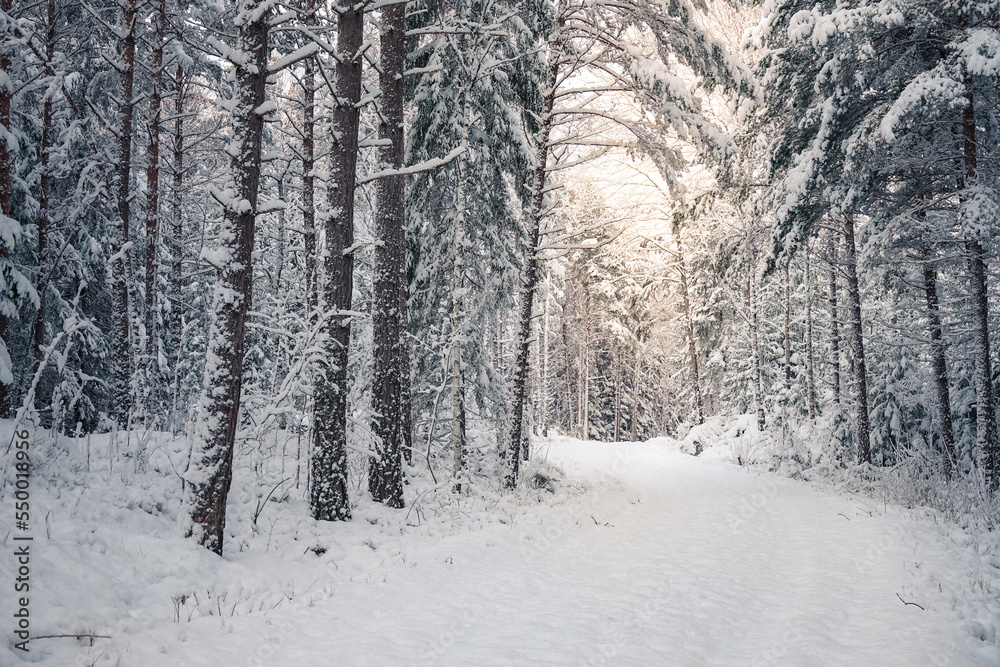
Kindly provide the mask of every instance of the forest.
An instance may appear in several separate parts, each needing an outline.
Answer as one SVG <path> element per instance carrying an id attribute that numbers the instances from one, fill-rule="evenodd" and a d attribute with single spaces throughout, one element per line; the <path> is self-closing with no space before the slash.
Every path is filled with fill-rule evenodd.
<path id="1" fill-rule="evenodd" d="M 554 664 L 993 664 L 1000 662 L 1000 440 L 996 411 L 1000 379 L 1000 0 L 0 0 L 0 440 L 2 585 L 27 597 L 3 595 L 0 659 L 56 664 L 535 664 L 542 650 Z"/>
<path id="2" fill-rule="evenodd" d="M 198 0 L 1 1 L 0 25 L 0 413 L 35 432 L 80 439 L 91 434 L 134 434 L 113 455 L 143 467 L 151 433 L 168 434 L 185 452 L 178 471 L 186 533 L 221 555 L 233 466 L 262 464 L 282 433 L 296 441 L 295 479 L 315 520 L 350 520 L 354 486 L 390 508 L 404 508 L 408 475 L 429 473 L 456 494 L 482 483 L 516 487 L 537 441 L 553 434 L 613 442 L 684 436 L 700 424 L 748 415 L 767 452 L 745 452 L 759 464 L 891 480 L 895 496 L 959 512 L 995 512 L 1000 470 L 996 413 L 998 325 L 997 301 L 1000 2 L 920 0 L 776 0 L 729 4 L 721 0 L 240 0 L 225 4 Z"/>

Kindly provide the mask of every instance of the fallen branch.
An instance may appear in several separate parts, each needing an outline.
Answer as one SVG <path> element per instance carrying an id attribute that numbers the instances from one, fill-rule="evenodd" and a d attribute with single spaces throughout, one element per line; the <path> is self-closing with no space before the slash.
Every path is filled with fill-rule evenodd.
<path id="1" fill-rule="evenodd" d="M 911 605 L 916 607 L 922 610 L 922 611 L 926 611 L 925 608 L 918 604 L 913 602 L 909 602 L 905 601 L 898 593 L 896 595 L 904 605 Z"/>

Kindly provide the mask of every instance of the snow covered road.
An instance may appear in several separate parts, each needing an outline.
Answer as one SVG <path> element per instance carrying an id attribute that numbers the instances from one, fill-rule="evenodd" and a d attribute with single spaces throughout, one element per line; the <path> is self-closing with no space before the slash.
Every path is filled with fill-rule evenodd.
<path id="1" fill-rule="evenodd" d="M 308 607 L 293 604 L 272 612 L 225 619 L 196 619 L 151 643 L 135 637 L 124 664 L 161 665 L 593 665 L 996 665 L 995 648 L 974 638 L 953 614 L 902 603 L 922 601 L 923 569 L 945 556 L 913 544 L 917 530 L 906 517 L 870 511 L 849 500 L 818 492 L 801 483 L 760 475 L 720 461 L 689 457 L 652 444 L 614 445 L 559 440 L 545 454 L 575 478 L 592 480 L 587 508 L 556 510 L 547 524 L 488 527 L 408 551 L 402 560 L 340 585 L 332 597 Z"/>

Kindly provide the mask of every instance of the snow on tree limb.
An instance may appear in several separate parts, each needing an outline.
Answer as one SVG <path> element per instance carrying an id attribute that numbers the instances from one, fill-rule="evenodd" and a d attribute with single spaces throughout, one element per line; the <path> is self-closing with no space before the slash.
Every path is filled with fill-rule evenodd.
<path id="1" fill-rule="evenodd" d="M 382 170 L 368 176 L 358 178 L 357 183 L 360 185 L 384 178 L 401 175 L 411 175 L 440 168 L 454 160 L 467 150 L 467 145 L 463 145 L 450 151 L 447 155 L 441 158 L 433 158 L 409 167 L 405 167 L 398 169 L 388 169 Z"/>

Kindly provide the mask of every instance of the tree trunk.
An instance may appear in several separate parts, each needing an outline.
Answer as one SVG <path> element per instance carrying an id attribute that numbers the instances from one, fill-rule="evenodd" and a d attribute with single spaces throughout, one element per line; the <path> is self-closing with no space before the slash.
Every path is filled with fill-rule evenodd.
<path id="1" fill-rule="evenodd" d="M 635 365 L 633 371 L 632 394 L 632 413 L 630 429 L 630 441 L 636 441 L 637 433 L 637 425 L 639 414 L 639 375 L 642 362 L 640 355 L 641 346 L 637 344 L 635 355 Z"/>
<path id="2" fill-rule="evenodd" d="M 351 517 L 347 483 L 348 367 L 351 317 L 344 313 L 352 308 L 353 274 L 354 212 L 359 125 L 359 102 L 361 94 L 362 62 L 359 56 L 363 40 L 363 8 L 350 0 L 340 0 L 338 4 L 338 52 L 344 56 L 337 64 L 337 94 L 330 111 L 332 142 L 329 159 L 330 181 L 327 191 L 327 209 L 325 221 L 323 308 L 322 330 L 328 368 L 316 378 L 311 469 L 311 507 L 314 518 L 321 520 L 347 520 Z"/>
<path id="3" fill-rule="evenodd" d="M 6 137 L 11 133 L 11 103 L 14 91 L 12 83 L 3 82 L 0 86 L 0 133 L 0 179 L 0 215 L 9 219 L 11 212 L 11 180 L 10 176 L 13 166 Z M 14 385 L 0 381 L 0 419 L 11 416 L 15 398 Z M 11 323 L 9 313 L 0 312 L 0 343 L 9 356 L 11 349 Z M 13 61 L 13 45 L 5 39 L 0 44 L 0 71 L 10 75 Z M 8 247 L 6 243 L 0 242 L 0 266 L 9 261 L 13 247 Z M 9 16 L 13 6 L 13 0 L 0 0 L 0 9 Z"/>
<path id="4" fill-rule="evenodd" d="M 191 519 L 200 531 L 199 542 L 207 548 L 222 555 L 227 500 L 232 476 L 232 459 L 240 406 L 246 324 L 251 303 L 254 237 L 260 177 L 263 116 L 255 111 L 264 103 L 267 74 L 269 3 L 265 0 L 241 0 L 235 20 L 238 29 L 236 52 L 247 54 L 246 63 L 234 66 L 236 79 L 232 117 L 231 169 L 233 196 L 226 201 L 221 240 L 229 260 L 221 265 L 215 291 L 203 390 L 192 446 L 192 469 L 187 475 Z"/>
<path id="5" fill-rule="evenodd" d="M 49 275 L 48 245 L 51 179 L 50 151 L 52 144 L 52 127 L 53 107 L 51 96 L 47 94 L 43 103 L 43 115 L 41 143 L 39 207 L 37 222 L 37 244 L 38 274 L 36 286 L 38 301 L 33 332 L 33 351 L 36 364 L 40 366 L 43 361 L 43 351 L 45 343 L 47 308 L 47 290 Z M 36 406 L 41 406 L 42 396 L 37 393 L 35 397 Z"/>
<path id="6" fill-rule="evenodd" d="M 617 347 L 614 353 L 615 363 L 615 367 L 614 386 L 615 390 L 614 401 L 614 432 L 613 441 L 620 442 L 621 395 L 622 390 L 621 371 L 621 357 Z"/>
<path id="7" fill-rule="evenodd" d="M 456 493 L 461 491 L 461 480 L 466 439 L 465 386 L 462 364 L 462 350 L 464 338 L 464 328 L 463 301 L 465 289 L 463 246 L 460 238 L 455 238 L 456 258 L 452 294 L 452 311 L 451 315 L 452 337 L 451 365 L 452 401 L 452 444 L 455 482 L 454 489 Z M 461 236 L 461 230 L 456 228 L 456 236 Z"/>
<path id="8" fill-rule="evenodd" d="M 146 405 L 147 417 L 154 414 L 159 403 L 157 395 L 159 368 L 158 362 L 159 350 L 157 329 L 158 313 L 156 280 L 158 267 L 157 254 L 160 214 L 159 186 L 160 166 L 160 127 L 162 96 L 163 55 L 166 38 L 165 29 L 167 19 L 166 0 L 159 0 L 155 17 L 153 61 L 151 76 L 150 111 L 147 177 L 148 189 L 146 225 L 145 270 L 145 295 L 146 307 L 145 318 L 146 340 Z"/>
<path id="9" fill-rule="evenodd" d="M 986 473 L 987 484 L 992 491 L 996 491 L 1000 485 L 1000 451 L 997 440 L 997 431 L 992 381 L 991 356 L 989 336 L 989 321 L 988 290 L 985 277 L 986 273 L 983 246 L 977 241 L 972 240 L 966 242 L 970 275 L 973 316 L 973 335 L 975 355 L 975 374 L 977 429 L 977 443 Z"/>
<path id="10" fill-rule="evenodd" d="M 122 0 L 122 46 L 120 63 L 120 101 L 118 129 L 118 153 L 114 179 L 117 214 L 117 228 L 112 236 L 111 251 L 115 259 L 112 263 L 112 360 L 113 370 L 112 386 L 113 392 L 112 417 L 122 428 L 127 426 L 132 407 L 131 381 L 132 377 L 132 362 L 130 292 L 131 269 L 129 244 L 131 156 L 133 127 L 136 0 Z"/>
<path id="11" fill-rule="evenodd" d="M 763 403 L 762 380 L 762 366 L 761 362 L 758 327 L 758 298 L 755 287 L 755 279 L 752 275 L 748 275 L 747 284 L 744 290 L 744 297 L 749 316 L 751 335 L 751 354 L 753 358 L 753 383 L 755 410 L 757 417 L 758 431 L 765 431 L 766 421 Z"/>
<path id="12" fill-rule="evenodd" d="M 831 348 L 831 382 L 833 389 L 833 400 L 835 404 L 839 404 L 841 400 L 840 359 L 840 340 L 838 302 L 837 267 L 837 244 L 832 231 L 827 239 L 828 261 L 830 261 L 828 299 L 831 334 L 830 344 Z"/>
<path id="13" fill-rule="evenodd" d="M 581 388 L 580 395 L 582 434 L 582 440 L 589 440 L 589 426 L 590 410 L 589 383 L 591 371 L 590 356 L 592 325 L 591 306 L 592 301 L 588 277 L 584 276 L 583 283 L 585 297 L 584 302 L 584 341 L 581 352 L 580 363 L 581 369 L 580 376 Z"/>
<path id="14" fill-rule="evenodd" d="M 784 375 L 786 389 L 790 389 L 792 377 L 791 358 L 791 339 L 790 335 L 791 307 L 790 262 L 784 268 L 783 282 L 784 286 Z"/>
<path id="15" fill-rule="evenodd" d="M 977 444 L 989 489 L 995 492 L 1000 486 L 1000 454 L 995 413 L 989 332 L 989 310 L 984 249 L 980 241 L 969 237 L 964 244 L 968 260 L 973 319 L 973 344 L 975 363 L 976 417 Z M 964 177 L 964 187 L 972 187 L 977 177 L 977 144 L 973 82 L 971 76 L 966 75 L 965 82 L 967 104 L 963 111 Z"/>
<path id="16" fill-rule="evenodd" d="M 535 140 L 536 157 L 534 178 L 519 296 L 519 329 L 517 341 L 517 354 L 512 382 L 513 400 L 506 451 L 501 447 L 500 454 L 506 462 L 505 486 L 514 488 L 518 480 L 527 388 L 531 320 L 533 308 L 534 290 L 537 279 L 538 248 L 551 133 L 553 122 L 553 111 L 561 59 L 563 50 L 565 20 L 564 13 L 560 10 L 565 3 L 560 0 L 557 19 L 549 46 L 546 86 L 543 97 L 540 128 Z"/>
<path id="17" fill-rule="evenodd" d="M 404 176 L 396 174 L 380 178 L 376 184 L 375 247 L 373 326 L 374 334 L 374 368 L 372 405 L 375 415 L 373 427 L 375 455 L 370 458 L 369 490 L 375 500 L 395 509 L 403 506 L 402 462 L 401 455 L 406 445 L 404 418 L 404 380 L 402 371 L 407 324 L 405 311 Z M 385 143 L 380 149 L 382 168 L 399 171 L 404 161 L 403 129 L 403 81 L 405 34 L 405 2 L 385 6 L 382 12 L 380 70 L 381 108 L 378 138 Z"/>
<path id="18" fill-rule="evenodd" d="M 570 347 L 568 332 L 568 327 L 564 311 L 561 320 L 561 336 L 563 344 L 564 375 L 563 373 L 565 394 L 564 400 L 565 424 L 567 433 L 572 433 L 575 425 L 574 420 L 575 411 L 573 404 L 573 371 L 571 362 Z"/>
<path id="19" fill-rule="evenodd" d="M 545 284 L 545 297 L 543 303 L 543 315 L 540 348 L 540 363 L 539 392 L 540 398 L 539 421 L 540 437 L 546 437 L 549 426 L 551 407 L 549 382 L 550 368 L 550 353 L 549 349 L 550 321 L 551 276 L 547 274 Z"/>
<path id="20" fill-rule="evenodd" d="M 704 423 L 704 406 L 701 388 L 694 328 L 689 295 L 688 277 L 682 243 L 680 237 L 680 230 L 676 230 L 676 243 L 679 261 L 682 293 L 688 341 L 688 348 L 691 366 L 691 375 L 692 387 L 695 398 L 697 418 L 699 425 Z"/>
<path id="21" fill-rule="evenodd" d="M 399 293 L 399 315 L 403 328 L 398 358 L 401 389 L 400 394 L 400 427 L 402 438 L 401 446 L 403 459 L 408 464 L 412 463 L 413 441 L 412 406 L 411 399 L 410 354 L 408 332 L 408 285 L 406 277 L 405 231 L 404 229 L 402 258 L 403 274 L 401 279 L 402 287 Z"/>
<path id="22" fill-rule="evenodd" d="M 932 364 L 940 423 L 942 454 L 946 475 L 950 478 L 954 469 L 956 459 L 946 355 L 937 289 L 937 274 L 931 259 L 929 247 L 925 245 L 920 250 L 926 303 L 931 342 Z"/>
<path id="23" fill-rule="evenodd" d="M 857 256 L 854 221 L 850 214 L 844 216 L 844 244 L 847 254 L 845 265 L 848 293 L 848 306 L 851 317 L 850 325 L 851 351 L 854 373 L 854 387 L 856 414 L 856 436 L 859 464 L 871 463 L 870 434 L 870 422 L 867 391 L 867 383 L 859 282 L 857 271 Z"/>
<path id="24" fill-rule="evenodd" d="M 170 338 L 173 357 L 173 391 L 171 423 L 171 430 L 178 428 L 181 377 L 180 373 L 181 361 L 183 357 L 182 342 L 184 321 L 183 300 L 184 279 L 183 274 L 184 245 L 183 206 L 184 170 L 184 125 L 183 121 L 185 88 L 184 83 L 184 69 L 178 64 L 175 75 L 174 123 L 173 136 L 173 189 L 171 195 L 172 219 L 170 233 L 171 255 L 170 278 L 171 307 L 170 312 Z M 177 41 L 181 41 L 180 34 Z"/>
<path id="25" fill-rule="evenodd" d="M 812 291 L 811 258 L 807 247 L 805 258 L 805 273 L 804 278 L 806 285 L 806 358 L 808 416 L 811 421 L 816 418 L 818 411 L 816 396 L 816 390 L 814 366 L 813 332 L 812 315 L 812 302 L 813 296 Z"/>
<path id="26" fill-rule="evenodd" d="M 304 239 L 306 286 L 306 302 L 308 321 L 314 322 L 318 296 L 316 254 L 316 233 L 314 197 L 315 189 L 314 166 L 315 136 L 315 70 L 316 64 L 313 58 L 308 58 L 304 63 L 304 73 L 302 91 L 303 119 L 302 160 L 302 212 Z M 307 26 L 315 26 L 315 0 L 306 0 L 304 21 Z M 340 27 L 344 26 L 343 18 L 339 17 Z M 345 67 L 354 67 L 355 63 L 347 63 Z M 346 8 L 342 5 L 337 5 L 342 12 Z M 334 150 L 338 149 L 339 145 L 335 143 Z"/>
<path id="27" fill-rule="evenodd" d="M 45 341 L 47 310 L 47 296 L 49 277 L 48 239 L 49 235 L 51 183 L 51 160 L 53 113 L 52 93 L 51 88 L 44 94 L 43 107 L 42 132 L 40 152 L 40 177 L 39 210 L 37 220 L 37 245 L 38 275 L 36 285 L 38 303 L 33 329 L 33 355 L 37 369 L 43 362 Z M 47 4 L 46 49 L 45 72 L 50 78 L 55 76 L 52 65 L 55 51 L 57 11 L 56 0 L 49 0 Z M 41 410 L 45 405 L 46 399 L 39 387 L 34 397 L 35 408 Z"/>

